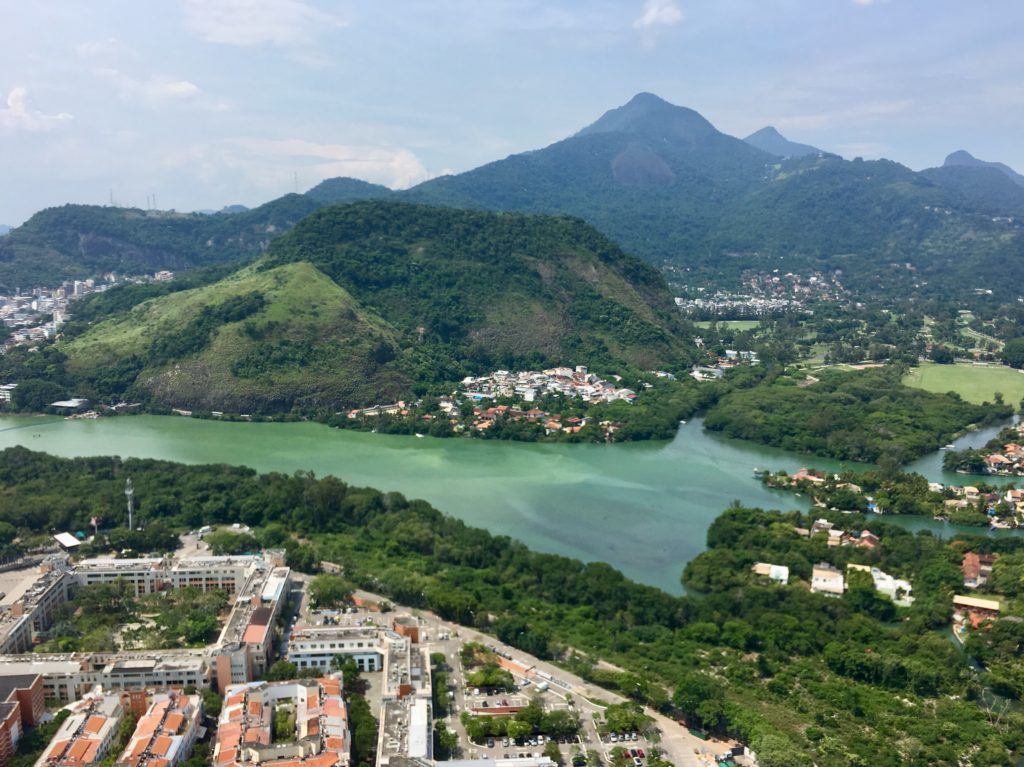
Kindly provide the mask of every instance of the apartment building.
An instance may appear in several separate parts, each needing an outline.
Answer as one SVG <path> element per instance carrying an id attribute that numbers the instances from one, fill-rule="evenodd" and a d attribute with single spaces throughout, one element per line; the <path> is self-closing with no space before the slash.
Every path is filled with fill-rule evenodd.
<path id="1" fill-rule="evenodd" d="M 35 767 L 90 767 L 101 762 L 116 739 L 120 722 L 124 714 L 120 695 L 95 692 L 68 706 L 71 713 L 58 730 L 35 764 Z"/>
<path id="2" fill-rule="evenodd" d="M 148 709 L 138 720 L 134 733 L 116 763 L 116 767 L 175 767 L 189 757 L 201 728 L 202 712 L 202 698 L 198 695 L 186 695 L 176 691 L 156 695 Z"/>

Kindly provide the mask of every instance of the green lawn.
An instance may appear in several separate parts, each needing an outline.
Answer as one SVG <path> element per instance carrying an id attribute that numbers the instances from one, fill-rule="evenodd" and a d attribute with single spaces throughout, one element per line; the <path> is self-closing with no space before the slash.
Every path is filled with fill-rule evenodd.
<path id="1" fill-rule="evenodd" d="M 717 324 L 722 327 L 727 327 L 734 330 L 741 331 L 747 331 L 758 328 L 760 323 L 758 320 L 720 320 Z M 712 321 L 698 321 L 693 324 L 699 327 L 705 328 L 710 327 Z"/>
<path id="2" fill-rule="evenodd" d="M 1006 402 L 1016 404 L 1024 398 L 1024 374 L 1002 365 L 989 365 L 985 366 L 965 364 L 951 365 L 941 365 L 925 361 L 918 367 L 911 370 L 903 379 L 904 384 L 933 392 L 941 392 L 955 391 L 968 401 L 975 403 L 993 400 L 995 391 L 1001 392 Z"/>

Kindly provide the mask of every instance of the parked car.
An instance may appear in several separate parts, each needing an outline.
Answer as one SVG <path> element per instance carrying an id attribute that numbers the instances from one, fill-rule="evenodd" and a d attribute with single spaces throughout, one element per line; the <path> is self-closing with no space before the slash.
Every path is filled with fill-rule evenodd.
<path id="1" fill-rule="evenodd" d="M 634 756 L 633 761 L 635 767 L 642 767 L 643 763 L 641 759 L 639 757 L 635 757 Z"/>
<path id="2" fill-rule="evenodd" d="M 495 742 L 492 737 L 491 739 L 490 737 L 486 739 L 486 744 L 488 748 L 493 748 L 495 744 Z"/>
<path id="3" fill-rule="evenodd" d="M 645 753 L 643 749 L 638 747 L 637 751 L 637 755 L 641 758 L 645 758 Z"/>
<path id="4" fill-rule="evenodd" d="M 618 737 L 616 733 L 611 733 L 609 737 L 609 742 L 614 743 L 618 742 Z"/>

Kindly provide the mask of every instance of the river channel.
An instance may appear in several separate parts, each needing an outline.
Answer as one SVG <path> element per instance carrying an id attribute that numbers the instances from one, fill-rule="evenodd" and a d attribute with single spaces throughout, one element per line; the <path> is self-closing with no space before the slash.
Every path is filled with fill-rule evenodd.
<path id="1" fill-rule="evenodd" d="M 682 426 L 671 442 L 600 445 L 531 444 L 461 439 L 440 439 L 382 435 L 338 430 L 314 423 L 242 423 L 153 416 L 134 416 L 89 420 L 65 420 L 54 417 L 0 417 L 0 448 L 19 445 L 61 456 L 114 455 L 163 459 L 188 463 L 224 463 L 246 465 L 261 471 L 313 470 L 318 476 L 333 474 L 348 482 L 426 499 L 441 510 L 477 526 L 521 540 L 535 550 L 610 563 L 633 579 L 681 594 L 679 577 L 684 564 L 703 550 L 707 525 L 734 500 L 764 508 L 806 509 L 807 500 L 765 488 L 752 476 L 755 467 L 793 471 L 803 466 L 834 470 L 843 464 L 728 439 L 704 431 L 698 418 Z M 935 481 L 962 484 L 969 478 L 941 472 L 941 452 L 908 466 Z M 923 518 L 891 518 L 908 527 L 950 533 L 954 528 Z M 981 445 L 999 430 L 995 428 L 968 434 L 956 446 Z"/>

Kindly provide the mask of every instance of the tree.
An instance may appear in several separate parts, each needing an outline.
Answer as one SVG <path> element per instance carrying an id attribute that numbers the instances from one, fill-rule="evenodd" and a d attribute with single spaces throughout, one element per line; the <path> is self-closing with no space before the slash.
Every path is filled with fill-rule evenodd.
<path id="1" fill-rule="evenodd" d="M 318 609 L 333 608 L 349 603 L 354 592 L 354 586 L 341 576 L 332 574 L 323 574 L 315 577 L 310 583 L 309 592 L 312 606 Z"/>
<path id="2" fill-rule="evenodd" d="M 236 555 L 260 551 L 260 545 L 254 536 L 244 533 L 235 532 L 228 530 L 219 530 L 208 534 L 204 538 L 213 555 Z"/>
<path id="3" fill-rule="evenodd" d="M 546 744 L 543 751 L 544 755 L 550 758 L 554 762 L 561 767 L 564 763 L 562 757 L 561 750 L 555 741 L 549 740 Z"/>
<path id="4" fill-rule="evenodd" d="M 955 361 L 955 356 L 952 350 L 942 345 L 935 345 L 932 349 L 929 356 L 932 361 L 938 364 L 953 364 Z"/>
<path id="5" fill-rule="evenodd" d="M 1018 368 L 1024 367 L 1024 337 L 1021 337 L 1008 340 L 1004 345 L 1001 355 L 1003 362 L 1011 367 Z"/>
<path id="6" fill-rule="evenodd" d="M 20 410 L 41 411 L 49 407 L 52 402 L 62 400 L 65 395 L 65 388 L 51 381 L 31 379 L 20 382 L 12 394 L 12 404 Z"/>
<path id="7" fill-rule="evenodd" d="M 283 660 L 278 660 L 269 669 L 265 677 L 267 681 L 279 681 L 295 679 L 298 675 L 298 667 L 293 663 Z"/>

